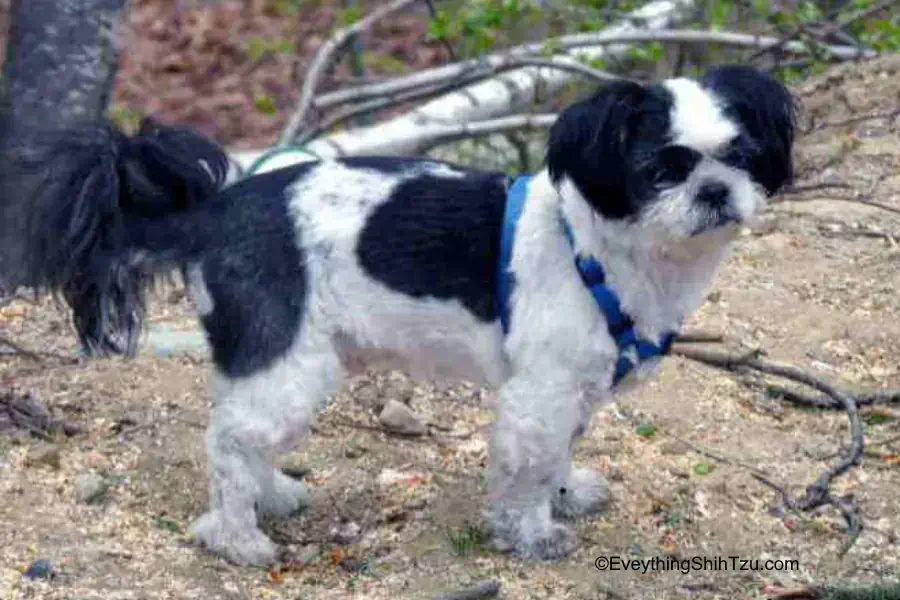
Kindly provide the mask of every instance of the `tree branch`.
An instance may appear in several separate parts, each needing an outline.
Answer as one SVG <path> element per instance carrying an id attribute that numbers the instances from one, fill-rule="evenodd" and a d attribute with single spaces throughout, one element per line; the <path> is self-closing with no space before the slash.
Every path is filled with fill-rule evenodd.
<path id="1" fill-rule="evenodd" d="M 641 30 L 609 31 L 571 35 L 516 47 L 505 52 L 422 71 L 411 75 L 379 83 L 343 89 L 317 97 L 314 101 L 315 108 L 326 109 L 335 105 L 366 100 L 371 98 L 394 94 L 415 88 L 433 85 L 480 70 L 489 70 L 516 58 L 525 58 L 543 54 L 548 47 L 561 51 L 598 47 L 621 43 L 671 42 L 690 43 L 718 43 L 733 46 L 759 48 L 776 43 L 779 39 L 734 32 L 672 29 L 666 30 L 640 29 Z M 844 46 L 825 46 L 837 56 L 845 59 L 859 57 L 859 51 L 855 48 Z M 802 43 L 788 44 L 789 51 L 806 54 L 808 50 Z M 867 50 L 864 57 L 872 57 L 877 54 Z M 579 64 L 573 57 L 569 57 L 574 63 Z"/>
<path id="2" fill-rule="evenodd" d="M 417 89 L 376 99 L 356 105 L 341 111 L 329 117 L 313 129 L 300 135 L 294 143 L 301 146 L 317 138 L 334 127 L 360 116 L 383 110 L 412 101 L 439 96 L 457 90 L 486 79 L 493 75 L 527 66 L 556 69 L 577 74 L 598 82 L 622 79 L 614 75 L 571 61 L 564 62 L 558 57 L 548 59 L 511 58 L 487 71 L 480 71 L 448 81 L 441 85 Z"/>
<path id="3" fill-rule="evenodd" d="M 845 6 L 840 5 L 822 19 L 812 24 L 802 24 L 795 28 L 791 33 L 772 44 L 761 49 L 749 57 L 747 61 L 755 61 L 764 55 L 784 48 L 813 27 L 824 25 L 823 30 L 818 34 L 822 37 L 838 32 L 855 22 L 882 11 L 896 4 L 898 0 L 883 0 L 868 9 L 864 9 L 850 16 L 846 21 L 839 23 L 833 23 Z"/>
<path id="4" fill-rule="evenodd" d="M 551 96 L 571 83 L 573 75 L 557 70 L 526 67 L 511 71 L 503 77 L 484 81 L 426 103 L 414 110 L 373 126 L 320 138 L 310 143 L 310 149 L 323 158 L 331 156 L 369 154 L 396 155 L 420 154 L 431 141 L 427 136 L 423 138 L 421 132 L 459 123 L 488 120 L 528 111 L 535 101 L 547 96 Z M 634 15 L 642 21 L 646 29 L 657 30 L 670 27 L 685 17 L 695 0 L 655 0 L 638 8 Z M 589 48 L 583 52 L 586 56 L 610 59 L 628 52 L 629 44 L 615 44 L 608 47 Z M 232 153 L 234 158 L 242 165 L 252 163 L 262 154 L 258 149 Z M 631 30 L 635 27 L 630 21 L 617 24 L 610 28 L 610 32 Z M 542 46 L 536 45 L 535 54 L 541 52 Z M 447 81 L 445 77 L 432 80 L 436 82 Z"/>
<path id="5" fill-rule="evenodd" d="M 315 92 L 319 84 L 332 60 L 333 55 L 358 34 L 369 28 L 378 21 L 420 0 L 395 0 L 389 4 L 380 8 L 354 24 L 338 31 L 319 49 L 307 74 L 297 106 L 291 116 L 279 140 L 278 145 L 283 146 L 290 145 L 302 126 L 307 113 L 312 105 Z"/>
<path id="6" fill-rule="evenodd" d="M 492 598 L 498 596 L 501 586 L 499 581 L 486 581 L 478 584 L 439 596 L 436 600 L 480 600 L 486 598 Z"/>
<path id="7" fill-rule="evenodd" d="M 807 486 L 803 497 L 797 498 L 790 495 L 783 486 L 773 482 L 755 470 L 752 475 L 761 482 L 782 494 L 784 504 L 790 509 L 808 512 L 824 505 L 832 505 L 841 512 L 848 526 L 849 540 L 840 551 L 843 555 L 855 542 L 862 530 L 862 520 L 857 510 L 852 496 L 838 497 L 832 496 L 829 489 L 832 481 L 859 463 L 864 447 L 864 436 L 859 416 L 857 400 L 851 395 L 838 389 L 829 383 L 796 367 L 769 361 L 759 357 L 759 352 L 738 355 L 704 349 L 686 348 L 675 345 L 671 353 L 714 367 L 732 372 L 755 371 L 780 377 L 806 385 L 830 397 L 845 408 L 850 423 L 851 443 L 849 448 L 839 461 L 825 470 L 813 483 Z"/>

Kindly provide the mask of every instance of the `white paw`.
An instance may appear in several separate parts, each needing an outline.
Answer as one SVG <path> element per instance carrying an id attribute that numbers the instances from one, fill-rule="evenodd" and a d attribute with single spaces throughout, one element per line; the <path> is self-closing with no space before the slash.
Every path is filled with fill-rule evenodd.
<path id="1" fill-rule="evenodd" d="M 529 560 L 541 561 L 546 560 L 554 560 L 565 557 L 573 552 L 577 545 L 576 534 L 572 528 L 562 523 L 551 522 L 546 528 L 537 535 L 530 535 L 523 539 L 514 540 L 513 549 L 516 554 Z"/>
<path id="2" fill-rule="evenodd" d="M 490 517 L 493 537 L 491 543 L 495 550 L 506 552 L 510 551 L 526 559 L 533 560 L 554 560 L 570 554 L 577 547 L 576 534 L 571 527 L 563 523 L 553 521 L 549 516 L 549 507 L 545 510 L 522 512 L 515 510 L 494 509 Z"/>
<path id="3" fill-rule="evenodd" d="M 309 506 L 311 502 L 309 491 L 305 483 L 287 475 L 277 469 L 273 473 L 272 485 L 266 487 L 258 501 L 258 511 L 261 516 L 285 517 L 303 510 Z"/>
<path id="4" fill-rule="evenodd" d="M 277 549 L 274 543 L 254 525 L 248 526 L 241 526 L 224 518 L 222 511 L 215 510 L 205 513 L 190 526 L 189 535 L 196 541 L 200 543 L 210 551 L 221 556 L 238 565 L 268 566 L 276 561 Z"/>
<path id="5" fill-rule="evenodd" d="M 611 498 L 608 484 L 602 476 L 586 468 L 572 468 L 564 486 L 555 491 L 552 505 L 554 514 L 561 518 L 574 519 L 599 513 L 608 506 Z"/>

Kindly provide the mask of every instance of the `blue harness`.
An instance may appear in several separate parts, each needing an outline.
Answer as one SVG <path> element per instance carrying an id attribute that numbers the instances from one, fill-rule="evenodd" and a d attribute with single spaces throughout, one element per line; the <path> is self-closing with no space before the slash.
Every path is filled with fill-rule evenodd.
<path id="1" fill-rule="evenodd" d="M 575 256 L 575 264 L 583 282 L 590 290 L 599 307 L 605 315 L 610 336 L 615 340 L 618 350 L 618 356 L 612 385 L 617 384 L 631 372 L 636 365 L 650 358 L 667 354 L 676 335 L 675 331 L 666 333 L 659 344 L 638 337 L 632 318 L 622 310 L 618 297 L 605 283 L 605 273 L 601 264 L 592 257 Z M 508 333 L 510 321 L 509 304 L 515 281 L 510 266 L 517 224 L 522 212 L 527 196 L 529 176 L 523 176 L 516 179 L 508 192 L 501 234 L 500 260 L 498 272 L 498 309 L 504 334 Z M 568 242 L 573 245 L 572 232 L 567 222 L 563 221 Z"/>

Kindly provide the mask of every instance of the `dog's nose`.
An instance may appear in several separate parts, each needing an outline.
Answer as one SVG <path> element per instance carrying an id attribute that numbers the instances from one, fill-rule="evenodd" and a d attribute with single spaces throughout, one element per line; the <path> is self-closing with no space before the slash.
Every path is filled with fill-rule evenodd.
<path id="1" fill-rule="evenodd" d="M 697 201 L 710 207 L 715 208 L 719 208 L 725 206 L 730 192 L 728 186 L 720 182 L 710 182 L 702 185 L 697 196 Z"/>

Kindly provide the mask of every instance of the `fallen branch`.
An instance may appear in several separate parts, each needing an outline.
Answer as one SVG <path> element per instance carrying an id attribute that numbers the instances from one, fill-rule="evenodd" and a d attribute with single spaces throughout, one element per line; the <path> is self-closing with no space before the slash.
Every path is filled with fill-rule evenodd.
<path id="1" fill-rule="evenodd" d="M 471 123 L 465 123 L 455 126 L 445 126 L 435 131 L 428 142 L 423 144 L 423 149 L 426 151 L 440 145 L 467 138 L 478 137 L 512 131 L 526 131 L 541 130 L 551 127 L 557 119 L 557 114 L 533 114 L 531 115 L 518 115 Z"/>
<path id="2" fill-rule="evenodd" d="M 679 343 L 721 343 L 725 342 L 725 338 L 721 333 L 708 332 L 699 330 L 685 332 L 678 335 L 675 341 Z"/>
<path id="3" fill-rule="evenodd" d="M 566 57 L 555 57 L 550 59 L 510 58 L 485 70 L 476 70 L 470 73 L 434 86 L 420 87 L 404 92 L 373 99 L 353 106 L 334 114 L 312 129 L 299 135 L 294 144 L 302 146 L 324 134 L 336 126 L 359 117 L 409 102 L 440 96 L 482 81 L 504 72 L 528 66 L 554 69 L 579 75 L 599 83 L 604 83 L 621 78 L 609 73 L 592 68 L 572 60 L 562 60 Z"/>
<path id="4" fill-rule="evenodd" d="M 772 44 L 758 51 L 749 57 L 747 61 L 754 61 L 766 54 L 785 48 L 802 35 L 817 26 L 823 26 L 822 31 L 818 32 L 819 36 L 823 37 L 840 31 L 855 22 L 882 11 L 897 3 L 897 0 L 884 0 L 867 9 L 863 9 L 852 15 L 845 21 L 838 23 L 833 23 L 845 6 L 840 5 L 820 20 L 814 23 L 799 24 L 791 33 Z"/>
<path id="5" fill-rule="evenodd" d="M 310 151 L 323 158 L 345 155 L 418 155 L 434 143 L 433 134 L 436 128 L 444 128 L 466 122 L 479 122 L 529 112 L 537 101 L 543 101 L 569 86 L 574 78 L 573 74 L 556 69 L 542 69 L 538 67 L 522 67 L 508 72 L 502 77 L 482 81 L 457 92 L 439 97 L 409 112 L 377 124 L 316 139 L 308 145 Z M 687 17 L 695 0 L 655 0 L 636 9 L 634 16 L 640 19 L 644 31 L 654 31 L 672 27 Z M 487 57 L 430 70 L 414 75 L 417 83 L 426 86 L 440 85 L 458 77 L 474 74 L 488 60 L 502 61 L 511 52 L 506 52 L 496 58 Z M 625 56 L 629 50 L 629 43 L 619 43 L 585 49 L 578 53 L 590 58 L 612 59 Z M 232 152 L 232 157 L 244 167 L 253 163 L 265 150 Z M 387 82 L 376 86 L 378 93 L 366 99 L 378 98 L 410 88 Z M 606 34 L 635 30 L 633 19 L 613 25 Z M 546 48 L 541 44 L 532 44 L 531 58 L 544 58 Z M 574 55 L 562 59 L 578 62 Z"/>
<path id="6" fill-rule="evenodd" d="M 828 128 L 845 126 L 870 120 L 883 119 L 891 119 L 900 116 L 900 108 L 888 111 L 879 111 L 856 116 L 841 120 L 833 121 L 827 121 L 823 123 L 813 123 L 805 133 L 810 133 L 810 132 Z"/>
<path id="7" fill-rule="evenodd" d="M 6 346 L 10 351 L 4 351 L 0 350 L 0 355 L 20 355 L 33 361 L 42 363 L 44 358 L 52 358 L 71 363 L 77 363 L 78 359 L 73 357 L 51 352 L 30 350 L 22 346 L 16 342 L 5 336 L 0 336 L 0 346 Z"/>
<path id="8" fill-rule="evenodd" d="M 439 596 L 435 600 L 480 600 L 484 598 L 489 598 L 496 597 L 499 593 L 501 587 L 500 582 L 492 580 L 483 582 L 473 586 L 465 588 Z"/>
<path id="9" fill-rule="evenodd" d="M 291 116 L 279 140 L 278 145 L 283 146 L 290 145 L 298 133 L 309 110 L 312 105 L 315 92 L 331 62 L 333 55 L 345 45 L 352 40 L 354 36 L 364 31 L 380 20 L 420 0 L 395 0 L 389 4 L 380 8 L 364 18 L 350 26 L 337 31 L 326 43 L 322 45 L 316 55 L 304 80 L 304 84 L 297 106 Z"/>
<path id="10" fill-rule="evenodd" d="M 853 189 L 853 186 L 845 183 L 831 182 L 827 182 L 823 183 L 790 186 L 781 190 L 780 195 L 793 195 L 826 189 Z"/>
<path id="11" fill-rule="evenodd" d="M 6 391 L 0 395 L 0 433 L 17 427 L 27 431 L 37 438 L 47 441 L 51 440 L 54 434 L 61 432 L 68 436 L 76 435 L 81 432 L 81 428 L 77 425 L 62 419 L 53 418 L 45 406 L 32 393 L 18 394 L 12 391 Z"/>
<path id="12" fill-rule="evenodd" d="M 672 350 L 673 354 L 717 368 L 732 372 L 755 371 L 784 378 L 810 387 L 830 397 L 843 406 L 847 413 L 850 424 L 851 442 L 848 450 L 837 463 L 828 468 L 811 484 L 807 486 L 803 497 L 795 498 L 782 486 L 770 480 L 764 474 L 754 471 L 753 475 L 756 479 L 780 493 L 786 506 L 793 510 L 808 512 L 825 505 L 831 505 L 840 511 L 848 526 L 849 539 L 840 552 L 841 556 L 854 544 L 862 530 L 862 520 L 857 510 L 852 496 L 835 497 L 829 492 L 832 481 L 859 463 L 864 447 L 864 438 L 856 399 L 851 395 L 838 389 L 827 382 L 797 367 L 778 363 L 761 358 L 758 351 L 741 355 L 704 349 L 686 348 L 675 345 Z"/>
<path id="13" fill-rule="evenodd" d="M 843 404 L 832 397 L 826 395 L 822 396 L 814 396 L 792 389 L 775 385 L 769 385 L 766 389 L 769 394 L 800 406 L 825 410 L 839 410 L 844 408 Z M 900 404 L 900 390 L 881 390 L 877 391 L 855 394 L 858 407 L 865 407 L 879 405 Z"/>
<path id="14" fill-rule="evenodd" d="M 690 43 L 715 43 L 743 47 L 757 47 L 776 42 L 777 38 L 757 36 L 735 32 L 667 29 L 645 29 L 636 30 L 610 31 L 570 35 L 515 47 L 501 53 L 421 71 L 414 74 L 379 83 L 348 88 L 319 96 L 312 103 L 318 109 L 326 109 L 340 104 L 356 102 L 388 96 L 418 88 L 439 84 L 480 71 L 489 71 L 513 60 L 542 56 L 548 47 L 558 51 L 594 48 L 623 43 L 669 42 Z M 841 58 L 856 58 L 857 49 L 840 46 L 826 46 L 834 55 Z M 790 50 L 797 53 L 809 53 L 801 43 L 788 46 Z M 565 58 L 578 63 L 574 56 L 556 54 L 553 59 Z M 876 53 L 869 51 L 865 57 L 873 57 Z"/>
<path id="15" fill-rule="evenodd" d="M 836 201 L 860 204 L 883 210 L 895 214 L 900 215 L 900 208 L 893 207 L 864 197 L 825 196 L 795 197 L 786 197 L 783 195 L 777 198 L 772 200 L 771 204 L 776 204 L 788 202 L 828 201 Z"/>

